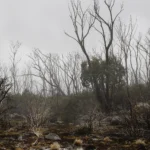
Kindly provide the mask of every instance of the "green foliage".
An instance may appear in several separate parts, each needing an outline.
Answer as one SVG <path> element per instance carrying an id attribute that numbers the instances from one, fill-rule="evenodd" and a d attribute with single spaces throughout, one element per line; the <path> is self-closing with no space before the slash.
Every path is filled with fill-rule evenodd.
<path id="1" fill-rule="evenodd" d="M 92 58 L 91 64 L 92 68 L 90 69 L 89 70 L 88 64 L 85 60 L 81 65 L 82 70 L 81 75 L 82 85 L 85 87 L 90 87 L 93 81 L 92 82 L 92 78 L 95 78 L 97 82 L 100 85 L 104 85 L 101 87 L 105 88 L 106 80 L 106 74 L 109 74 L 110 86 L 118 87 L 123 85 L 124 83 L 123 78 L 125 74 L 125 70 L 123 66 L 119 60 L 114 56 L 111 56 L 109 62 L 109 66 L 107 67 L 106 61 L 102 61 L 95 57 Z"/>

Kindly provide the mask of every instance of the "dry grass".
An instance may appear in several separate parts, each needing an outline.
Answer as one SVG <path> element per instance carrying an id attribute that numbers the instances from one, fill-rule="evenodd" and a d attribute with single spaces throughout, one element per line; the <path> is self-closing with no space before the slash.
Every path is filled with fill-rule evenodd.
<path id="1" fill-rule="evenodd" d="M 50 145 L 51 150 L 59 150 L 60 148 L 60 144 L 58 142 L 54 142 L 54 143 Z"/>
<path id="2" fill-rule="evenodd" d="M 105 142 L 112 142 L 112 140 L 108 137 L 106 137 L 102 140 Z"/>
<path id="3" fill-rule="evenodd" d="M 146 145 L 145 141 L 141 139 L 137 139 L 135 142 L 136 145 Z"/>
<path id="4" fill-rule="evenodd" d="M 82 146 L 83 142 L 81 139 L 75 139 L 74 144 L 76 146 Z"/>
<path id="5" fill-rule="evenodd" d="M 38 138 L 43 136 L 43 133 L 42 128 L 33 128 L 32 130 L 33 132 Z"/>

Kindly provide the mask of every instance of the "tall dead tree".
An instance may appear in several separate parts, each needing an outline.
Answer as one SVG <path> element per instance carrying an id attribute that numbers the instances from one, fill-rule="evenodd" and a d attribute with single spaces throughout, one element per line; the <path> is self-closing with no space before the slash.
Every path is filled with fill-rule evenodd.
<path id="1" fill-rule="evenodd" d="M 140 47 L 142 52 L 142 57 L 144 60 L 145 73 L 143 70 L 143 74 L 145 79 L 144 78 L 145 82 L 145 83 L 149 84 L 150 82 L 150 28 L 146 36 L 145 37 L 144 43 L 140 43 Z"/>
<path id="2" fill-rule="evenodd" d="M 75 37 L 65 32 L 66 35 L 76 41 L 80 47 L 85 56 L 87 60 L 88 66 L 90 69 L 88 70 L 92 70 L 92 66 L 91 60 L 89 55 L 88 52 L 86 45 L 86 40 L 89 35 L 92 28 L 95 22 L 95 17 L 94 17 L 89 13 L 89 9 L 84 10 L 82 7 L 81 3 L 82 2 L 78 0 L 76 4 L 74 1 L 71 1 L 71 6 L 69 10 L 70 10 L 70 18 L 72 22 L 74 28 L 75 36 Z M 94 76 L 92 75 L 92 71 L 90 73 L 90 77 L 93 84 L 92 85 L 93 91 L 95 92 L 96 98 L 102 104 L 101 99 L 102 101 L 101 96 L 98 83 L 97 82 Z"/>
<path id="3" fill-rule="evenodd" d="M 121 22 L 121 21 L 120 19 L 119 24 L 116 29 L 117 29 L 117 36 L 119 44 L 118 43 L 119 47 L 119 48 L 122 54 L 122 59 L 124 63 L 125 69 L 125 79 L 126 85 L 127 101 L 128 102 L 130 109 L 131 117 L 133 116 L 133 112 L 132 108 L 133 109 L 131 97 L 131 93 L 129 88 L 130 86 L 130 65 L 132 64 L 131 60 L 131 56 L 132 46 L 134 43 L 134 37 L 136 30 L 136 23 L 133 23 L 132 18 L 130 18 L 130 22 L 128 26 L 127 26 Z"/>
<path id="4" fill-rule="evenodd" d="M 113 16 L 113 11 L 115 3 L 115 0 L 104 0 L 104 3 L 109 13 L 109 20 L 104 18 L 100 11 L 100 7 L 98 1 L 96 0 L 94 2 L 94 10 L 95 14 L 90 14 L 94 17 L 95 17 L 99 24 L 99 27 L 94 27 L 96 30 L 101 36 L 103 40 L 105 54 L 106 68 L 107 71 L 106 76 L 106 87 L 105 96 L 107 105 L 107 109 L 110 110 L 111 108 L 112 101 L 110 97 L 110 78 L 109 65 L 110 65 L 109 61 L 110 56 L 109 56 L 111 48 L 113 43 L 114 35 L 114 29 L 116 20 L 120 14 L 123 10 L 123 4 L 121 7 L 118 13 L 114 15 Z"/>
<path id="5" fill-rule="evenodd" d="M 90 9 L 83 10 L 81 3 L 82 2 L 78 0 L 77 3 L 71 1 L 70 13 L 70 17 L 74 28 L 75 36 L 75 37 L 67 33 L 65 34 L 74 40 L 78 43 L 82 51 L 86 57 L 90 69 L 92 68 L 91 63 L 91 61 L 89 55 L 87 51 L 87 47 L 85 45 L 85 41 L 87 37 L 88 37 L 91 30 L 94 27 L 96 31 L 100 34 L 103 40 L 104 48 L 105 52 L 105 56 L 107 67 L 106 69 L 108 70 L 109 66 L 109 54 L 111 46 L 112 46 L 114 34 L 114 27 L 116 20 L 122 11 L 123 10 L 123 6 L 122 5 L 118 13 L 114 16 L 113 13 L 113 9 L 115 4 L 115 0 L 110 0 L 109 2 L 106 0 L 104 0 L 104 4 L 105 4 L 107 9 L 109 13 L 109 20 L 104 18 L 102 14 L 100 12 L 100 8 L 98 2 L 99 1 L 94 0 L 94 6 L 91 11 Z M 110 93 L 109 88 L 110 90 L 109 83 L 110 83 L 109 78 L 109 72 L 107 71 L 108 72 L 106 75 L 106 81 L 105 100 L 105 106 L 108 111 L 111 109 L 111 104 Z M 99 87 L 94 77 L 92 77 L 93 85 L 95 92 L 97 100 L 101 102 L 99 103 L 102 103 L 102 100 L 100 92 Z M 94 24 L 96 20 L 99 24 L 99 26 L 98 27 Z"/>
<path id="6" fill-rule="evenodd" d="M 11 60 L 11 69 L 10 67 L 11 76 L 13 84 L 13 85 L 12 89 L 14 94 L 19 93 L 19 87 L 17 78 L 18 70 L 18 62 L 19 64 L 20 60 L 21 59 L 17 60 L 17 54 L 19 49 L 21 45 L 21 43 L 17 41 L 16 43 L 11 43 L 10 47 L 11 51 L 10 62 Z"/>

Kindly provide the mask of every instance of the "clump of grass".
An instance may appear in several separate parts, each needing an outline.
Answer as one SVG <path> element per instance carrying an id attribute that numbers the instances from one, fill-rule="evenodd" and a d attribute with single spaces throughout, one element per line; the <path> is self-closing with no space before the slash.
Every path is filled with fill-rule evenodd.
<path id="1" fill-rule="evenodd" d="M 54 143 L 50 145 L 50 149 L 53 150 L 60 150 L 60 144 L 58 142 L 54 142 Z"/>
<path id="2" fill-rule="evenodd" d="M 43 136 L 43 133 L 41 128 L 32 128 L 33 133 L 38 137 L 38 138 Z"/>
<path id="3" fill-rule="evenodd" d="M 32 128 L 33 133 L 36 135 L 37 139 L 36 138 L 35 142 L 32 143 L 33 146 L 37 144 L 39 140 L 39 138 L 42 138 L 43 137 L 43 133 L 41 128 Z"/>
<path id="4" fill-rule="evenodd" d="M 18 147 L 16 148 L 14 149 L 16 150 L 23 150 L 23 149 Z"/>
<path id="5" fill-rule="evenodd" d="M 81 139 L 75 139 L 74 144 L 74 146 L 82 146 L 83 142 Z"/>
<path id="6" fill-rule="evenodd" d="M 107 143 L 111 142 L 113 141 L 109 138 L 111 137 L 106 137 L 102 140 Z"/>
<path id="7" fill-rule="evenodd" d="M 145 141 L 141 139 L 137 139 L 135 142 L 136 145 L 146 145 Z"/>

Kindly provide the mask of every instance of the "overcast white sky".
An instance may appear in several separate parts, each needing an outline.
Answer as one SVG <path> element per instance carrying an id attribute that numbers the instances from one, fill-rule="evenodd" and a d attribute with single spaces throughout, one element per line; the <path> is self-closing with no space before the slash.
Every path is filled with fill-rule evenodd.
<path id="1" fill-rule="evenodd" d="M 75 42 L 70 39 L 64 34 L 64 30 L 70 32 L 72 31 L 72 27 L 69 16 L 68 8 L 68 4 L 69 0 L 0 0 L 0 62 L 7 62 L 9 59 L 9 55 L 10 51 L 9 46 L 9 42 L 18 40 L 23 43 L 20 49 L 20 56 L 25 58 L 25 56 L 28 52 L 28 55 L 34 47 L 41 49 L 43 52 L 62 53 L 70 52 L 75 51 L 79 49 Z M 150 26 L 150 0 L 124 0 L 124 10 L 121 16 L 126 23 L 130 16 L 130 15 L 135 19 L 137 18 L 138 23 L 139 31 L 143 33 L 147 33 L 146 32 Z M 120 3 L 121 5 L 122 0 L 116 0 L 117 2 L 115 9 L 119 9 Z M 82 0 L 86 5 L 88 2 L 92 2 L 92 0 Z M 101 3 L 104 0 L 100 0 Z M 105 10 L 103 13 L 105 14 Z"/>

